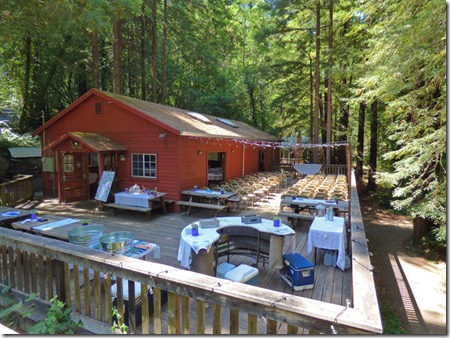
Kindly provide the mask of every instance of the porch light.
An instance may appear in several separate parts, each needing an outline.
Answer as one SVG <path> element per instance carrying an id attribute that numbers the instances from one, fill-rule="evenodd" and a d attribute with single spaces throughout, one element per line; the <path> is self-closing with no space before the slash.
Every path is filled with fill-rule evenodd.
<path id="1" fill-rule="evenodd" d="M 75 140 L 73 140 L 72 143 L 72 145 L 76 147 L 79 146 L 79 142 Z"/>
<path id="2" fill-rule="evenodd" d="M 167 133 L 161 133 L 163 134 L 159 134 L 159 138 L 166 138 L 167 137 Z"/>
<path id="3" fill-rule="evenodd" d="M 197 152 L 198 155 L 202 155 L 204 153 L 200 150 L 198 151 Z"/>

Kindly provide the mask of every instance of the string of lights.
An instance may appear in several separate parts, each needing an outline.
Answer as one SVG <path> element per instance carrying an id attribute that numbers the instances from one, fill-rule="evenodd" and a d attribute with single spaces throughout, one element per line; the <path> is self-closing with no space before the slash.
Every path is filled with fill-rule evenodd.
<path id="1" fill-rule="evenodd" d="M 192 140 L 197 140 L 201 142 L 206 144 L 211 143 L 215 145 L 217 143 L 224 142 L 233 143 L 233 142 L 237 145 L 245 145 L 250 147 L 269 148 L 302 148 L 306 149 L 317 148 L 329 148 L 344 147 L 350 144 L 350 142 L 346 141 L 333 142 L 317 144 L 307 143 L 295 143 L 295 144 L 277 141 L 261 141 L 251 140 L 237 139 L 215 138 L 209 138 L 190 136 L 189 139 Z"/>

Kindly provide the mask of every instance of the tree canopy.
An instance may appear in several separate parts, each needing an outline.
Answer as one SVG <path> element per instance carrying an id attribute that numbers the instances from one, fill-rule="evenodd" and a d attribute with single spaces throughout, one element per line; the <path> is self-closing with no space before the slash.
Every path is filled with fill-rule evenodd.
<path id="1" fill-rule="evenodd" d="M 393 189 L 392 204 L 394 208 L 408 211 L 412 215 L 431 219 L 445 231 L 446 209 L 446 3 L 437 0 L 387 1 L 358 0 L 245 0 L 237 1 L 201 0 L 179 1 L 157 0 L 47 0 L 3 0 L 0 5 L 0 103 L 20 111 L 19 131 L 26 132 L 34 130 L 92 87 L 182 108 L 240 120 L 281 137 L 298 136 L 317 137 L 319 142 L 350 141 L 360 149 L 354 157 L 374 170 L 377 183 L 388 185 Z M 318 136 L 313 128 L 318 119 Z M 364 115 L 366 106 L 370 112 L 368 118 Z M 359 127 L 371 131 L 362 134 Z M 329 100 L 331 112 L 326 112 Z"/>

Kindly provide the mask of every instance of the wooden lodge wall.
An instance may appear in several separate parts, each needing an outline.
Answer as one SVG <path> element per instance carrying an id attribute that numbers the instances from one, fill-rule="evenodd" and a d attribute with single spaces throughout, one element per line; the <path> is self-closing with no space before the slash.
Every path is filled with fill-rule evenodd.
<path id="1" fill-rule="evenodd" d="M 115 178 L 117 189 L 121 190 L 136 184 L 151 189 L 157 187 L 158 191 L 163 191 L 167 193 L 166 199 L 177 200 L 181 198 L 180 191 L 187 189 L 191 189 L 194 185 L 203 186 L 208 184 L 208 152 L 226 152 L 225 173 L 225 180 L 230 179 L 258 171 L 260 151 L 265 151 L 264 170 L 272 170 L 272 163 L 274 159 L 274 149 L 268 148 L 264 149 L 232 140 L 183 136 L 178 135 L 169 129 L 149 121 L 147 116 L 139 112 L 135 113 L 130 113 L 130 107 L 122 104 L 114 104 L 95 95 L 78 104 L 74 103 L 69 113 L 64 114 L 60 113 L 61 117 L 44 131 L 42 136 L 45 147 L 54 142 L 68 132 L 86 132 L 100 134 L 127 149 L 124 159 L 118 158 Z M 55 149 L 42 150 L 43 156 L 50 160 L 55 159 L 55 173 L 43 172 L 43 186 L 44 194 L 48 196 L 56 196 L 58 189 L 58 171 L 60 151 L 73 151 L 68 140 L 57 145 Z M 157 178 L 140 178 L 131 176 L 131 157 L 132 153 L 148 153 L 157 155 Z M 92 151 L 89 149 L 83 148 L 76 151 Z M 159 137 L 164 133 L 166 137 Z"/>

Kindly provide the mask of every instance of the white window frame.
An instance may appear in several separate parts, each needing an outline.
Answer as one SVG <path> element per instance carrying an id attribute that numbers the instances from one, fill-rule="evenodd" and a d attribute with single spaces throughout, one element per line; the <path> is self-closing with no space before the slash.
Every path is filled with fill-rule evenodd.
<path id="1" fill-rule="evenodd" d="M 157 178 L 157 154 L 151 154 L 131 153 L 131 176 L 134 177 L 153 178 L 151 179 Z M 135 171 L 139 171 L 136 174 Z"/>
<path id="2" fill-rule="evenodd" d="M 64 164 L 64 172 L 67 173 L 73 173 L 74 171 L 74 155 L 70 154 L 64 154 L 63 158 Z"/>

